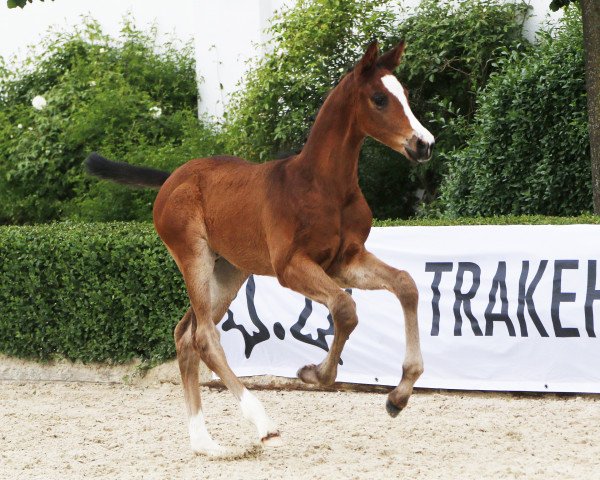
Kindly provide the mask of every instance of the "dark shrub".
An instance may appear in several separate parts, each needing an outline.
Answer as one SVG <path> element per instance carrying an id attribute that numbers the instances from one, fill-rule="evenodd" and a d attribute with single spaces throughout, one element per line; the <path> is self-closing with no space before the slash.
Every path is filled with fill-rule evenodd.
<path id="1" fill-rule="evenodd" d="M 454 152 L 451 156 L 449 171 L 443 185 L 442 202 L 449 216 L 516 214 L 574 215 L 592 210 L 590 155 L 588 134 L 581 19 L 577 8 L 570 8 L 558 29 L 544 35 L 539 45 L 524 54 L 510 52 L 502 61 L 502 71 L 491 77 L 484 93 L 479 98 L 479 108 L 467 146 Z"/>

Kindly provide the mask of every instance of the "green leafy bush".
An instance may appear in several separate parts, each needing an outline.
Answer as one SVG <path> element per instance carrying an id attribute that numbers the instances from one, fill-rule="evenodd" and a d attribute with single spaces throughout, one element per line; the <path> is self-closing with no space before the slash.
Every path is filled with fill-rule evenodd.
<path id="1" fill-rule="evenodd" d="M 247 77 L 229 105 L 224 126 L 224 141 L 226 150 L 251 160 L 264 161 L 281 153 L 299 150 L 326 94 L 361 56 L 367 43 L 374 38 L 379 39 L 382 49 L 388 49 L 403 37 L 407 40 L 406 58 L 399 70 L 399 78 L 411 91 L 411 103 L 415 112 L 438 138 L 437 155 L 428 167 L 412 168 L 390 149 L 368 142 L 363 149 L 360 166 L 361 186 L 376 216 L 382 218 L 390 216 L 408 216 L 414 213 L 416 189 L 424 189 L 430 198 L 435 196 L 440 180 L 443 152 L 462 142 L 458 121 L 471 118 L 475 107 L 475 94 L 495 68 L 495 59 L 503 47 L 515 50 L 522 48 L 522 24 L 529 8 L 524 2 L 506 3 L 499 0 L 424 0 L 414 14 L 401 23 L 402 9 L 398 0 L 369 0 L 358 2 L 351 0 L 300 0 L 294 7 L 283 10 L 274 20 L 270 29 L 272 40 L 266 45 L 267 55 L 253 64 Z"/>
<path id="2" fill-rule="evenodd" d="M 0 227 L 0 352 L 15 356 L 48 360 L 56 355 L 74 360 L 122 362 L 135 358 L 158 360 L 174 357 L 173 328 L 189 304 L 181 275 L 149 223 L 76 224 L 65 223 L 20 227 L 14 226 Z"/>
<path id="3" fill-rule="evenodd" d="M 592 210 L 589 138 L 588 134 L 581 18 L 578 9 L 570 7 L 557 30 L 543 35 L 540 45 L 524 53 L 510 52 L 500 61 L 503 70 L 490 78 L 486 90 L 480 95 L 479 108 L 467 146 L 452 153 L 448 176 L 443 183 L 442 204 L 449 216 L 462 216 L 516 214 L 573 215 Z"/>
<path id="4" fill-rule="evenodd" d="M 31 53 L 24 66 L 2 69 L 0 75 L 0 223 L 32 223 L 73 217 L 96 220 L 123 219 L 148 219 L 154 192 L 129 190 L 87 179 L 81 166 L 84 158 L 95 149 L 110 158 L 170 169 L 193 157 L 212 153 L 215 143 L 213 130 L 197 121 L 197 87 L 192 45 L 177 50 L 171 43 L 159 49 L 156 43 L 156 32 L 143 33 L 129 23 L 124 24 L 120 40 L 114 41 L 103 34 L 97 24 L 89 20 L 71 33 L 52 32 L 42 43 L 39 54 Z"/>
<path id="5" fill-rule="evenodd" d="M 531 7 L 524 1 L 506 2 L 495 0 L 461 0 L 457 2 L 449 1 L 425 0 L 420 3 L 415 15 L 409 16 L 399 29 L 409 45 L 399 70 L 399 75 L 411 92 L 411 106 L 417 117 L 428 123 L 428 127 L 436 137 L 436 154 L 430 162 L 412 171 L 419 188 L 423 189 L 426 203 L 437 198 L 439 186 L 446 171 L 447 153 L 466 142 L 466 126 L 472 122 L 477 108 L 476 98 L 478 93 L 485 85 L 489 77 L 498 67 L 497 60 L 505 50 L 522 51 L 530 44 L 523 36 L 523 26 Z"/>

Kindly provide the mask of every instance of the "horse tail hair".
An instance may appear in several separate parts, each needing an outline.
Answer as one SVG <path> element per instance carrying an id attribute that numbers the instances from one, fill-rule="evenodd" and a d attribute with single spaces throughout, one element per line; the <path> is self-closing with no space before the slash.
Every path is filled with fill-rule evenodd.
<path id="1" fill-rule="evenodd" d="M 119 183 L 131 186 L 138 187 L 160 188 L 165 182 L 171 173 L 156 169 L 131 165 L 123 162 L 116 162 L 106 159 L 94 151 L 88 156 L 84 162 L 85 167 L 88 173 L 97 177 Z"/>

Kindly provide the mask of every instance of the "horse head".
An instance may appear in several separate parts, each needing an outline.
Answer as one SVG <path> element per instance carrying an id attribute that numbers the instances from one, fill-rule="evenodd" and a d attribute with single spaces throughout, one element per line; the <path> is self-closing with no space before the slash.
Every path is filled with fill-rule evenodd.
<path id="1" fill-rule="evenodd" d="M 408 100 L 407 91 L 392 72 L 399 66 L 404 49 L 404 42 L 400 42 L 396 47 L 380 56 L 377 42 L 373 42 L 368 47 L 365 53 L 354 69 L 353 73 L 354 77 L 356 120 L 363 133 L 374 138 L 380 142 L 401 153 L 410 160 L 416 162 L 426 162 L 431 158 L 435 140 L 433 136 L 419 121 L 412 112 Z"/>

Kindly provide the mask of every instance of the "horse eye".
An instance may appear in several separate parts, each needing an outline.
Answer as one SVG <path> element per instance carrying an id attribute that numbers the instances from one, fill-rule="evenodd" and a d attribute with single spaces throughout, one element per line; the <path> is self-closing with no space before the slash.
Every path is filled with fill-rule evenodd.
<path id="1" fill-rule="evenodd" d="M 375 93 L 372 97 L 371 99 L 375 106 L 379 108 L 382 108 L 386 106 L 388 102 L 388 99 L 386 95 L 382 93 Z"/>

